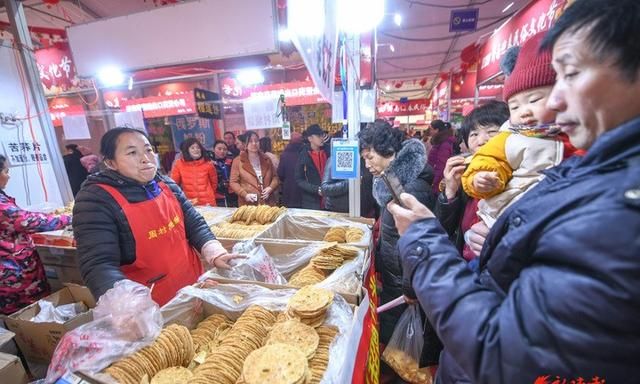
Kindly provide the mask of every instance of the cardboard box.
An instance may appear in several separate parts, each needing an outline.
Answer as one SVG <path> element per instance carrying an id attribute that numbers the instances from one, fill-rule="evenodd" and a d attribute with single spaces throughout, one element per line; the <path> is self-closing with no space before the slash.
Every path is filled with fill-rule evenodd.
<path id="1" fill-rule="evenodd" d="M 277 240 L 281 242 L 288 242 L 292 243 L 301 242 L 323 242 L 326 234 L 332 227 L 339 226 L 347 226 L 358 227 L 364 231 L 363 239 L 356 243 L 348 243 L 348 245 L 371 249 L 372 243 L 372 232 L 373 220 L 364 218 L 353 218 L 341 216 L 328 216 L 312 215 L 308 216 L 296 215 L 287 215 L 257 236 L 257 240 Z"/>
<path id="2" fill-rule="evenodd" d="M 28 384 L 28 377 L 24 367 L 21 361 L 17 356 L 4 353 L 0 352 L 0 382 L 8 384 Z"/>
<path id="3" fill-rule="evenodd" d="M 75 247 L 49 246 L 37 245 L 36 248 L 41 259 L 44 265 L 52 265 L 72 267 L 78 268 L 79 264 L 78 262 L 77 251 Z"/>
<path id="4" fill-rule="evenodd" d="M 19 348 L 26 358 L 30 360 L 49 362 L 58 343 L 65 333 L 93 319 L 92 310 L 83 313 L 63 324 L 53 322 L 35 323 L 30 320 L 39 313 L 40 308 L 37 302 L 5 318 L 5 322 L 8 329 L 15 333 L 15 339 Z M 73 284 L 67 284 L 64 288 L 44 298 L 56 306 L 82 301 L 90 308 L 94 308 L 96 304 L 95 300 L 88 288 Z"/>

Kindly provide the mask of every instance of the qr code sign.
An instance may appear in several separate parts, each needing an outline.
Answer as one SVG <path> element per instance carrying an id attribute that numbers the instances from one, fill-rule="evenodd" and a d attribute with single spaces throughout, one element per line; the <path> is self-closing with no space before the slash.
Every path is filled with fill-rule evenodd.
<path id="1" fill-rule="evenodd" d="M 336 153 L 336 171 L 341 172 L 352 172 L 355 167 L 355 160 L 353 151 L 341 151 L 337 150 Z"/>

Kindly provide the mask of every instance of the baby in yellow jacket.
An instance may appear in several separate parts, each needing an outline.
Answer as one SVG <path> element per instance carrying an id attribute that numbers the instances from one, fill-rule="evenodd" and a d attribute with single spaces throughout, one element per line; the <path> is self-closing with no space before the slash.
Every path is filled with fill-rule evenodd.
<path id="1" fill-rule="evenodd" d="M 545 106 L 555 82 L 555 72 L 551 65 L 551 53 L 547 51 L 539 52 L 539 46 L 544 34 L 539 33 L 525 42 L 521 49 L 509 49 L 501 63 L 503 71 L 507 76 L 502 93 L 510 108 L 510 120 L 503 125 L 500 133 L 492 138 L 474 154 L 469 166 L 462 177 L 463 190 L 469 195 L 480 200 L 478 207 L 478 215 L 489 228 L 493 225 L 501 213 L 543 178 L 542 171 L 557 165 L 565 158 L 571 156 L 575 151 L 565 134 L 552 135 L 544 131 L 535 133 L 537 137 L 525 135 L 528 130 L 513 132 L 510 127 L 532 127 L 555 122 L 556 113 Z"/>

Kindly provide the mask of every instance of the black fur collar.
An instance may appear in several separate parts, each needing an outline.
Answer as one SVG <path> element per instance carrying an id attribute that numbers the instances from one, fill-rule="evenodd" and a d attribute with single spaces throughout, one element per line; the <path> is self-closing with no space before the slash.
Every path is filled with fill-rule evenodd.
<path id="1" fill-rule="evenodd" d="M 388 169 L 398 177 L 402 185 L 405 186 L 417 179 L 424 168 L 426 163 L 426 153 L 425 148 L 421 141 L 415 139 L 411 139 L 404 142 L 400 151 L 396 154 L 396 158 L 391 162 Z M 380 207 L 385 207 L 388 202 L 391 201 L 392 197 L 385 184 L 379 177 L 375 177 L 373 184 L 373 195 Z"/>

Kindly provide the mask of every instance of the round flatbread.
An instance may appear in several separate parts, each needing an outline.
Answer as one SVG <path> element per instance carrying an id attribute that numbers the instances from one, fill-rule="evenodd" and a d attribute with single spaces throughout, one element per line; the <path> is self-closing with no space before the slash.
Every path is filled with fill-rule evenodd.
<path id="1" fill-rule="evenodd" d="M 287 344 L 277 343 L 265 346 L 252 352 L 247 358 L 243 367 L 242 378 L 246 384 L 294 384 L 302 382 L 306 376 L 308 371 L 308 366 L 307 359 L 303 352 L 298 348 Z"/>
<path id="2" fill-rule="evenodd" d="M 160 371 L 151 379 L 150 384 L 186 384 L 193 375 L 189 369 L 182 367 L 169 367 L 171 368 L 164 369 Z"/>

